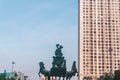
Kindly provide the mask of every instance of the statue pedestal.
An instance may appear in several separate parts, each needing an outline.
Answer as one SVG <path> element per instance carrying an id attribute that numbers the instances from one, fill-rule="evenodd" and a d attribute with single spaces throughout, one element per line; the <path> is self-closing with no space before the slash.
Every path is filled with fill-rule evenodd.
<path id="1" fill-rule="evenodd" d="M 55 68 L 51 68 L 50 72 L 51 76 L 65 76 L 66 74 L 66 68 L 54 67 Z"/>

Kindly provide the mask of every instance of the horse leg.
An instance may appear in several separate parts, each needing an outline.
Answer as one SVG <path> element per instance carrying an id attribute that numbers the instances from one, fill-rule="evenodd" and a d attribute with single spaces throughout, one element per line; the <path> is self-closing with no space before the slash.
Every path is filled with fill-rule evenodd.
<path id="1" fill-rule="evenodd" d="M 63 77 L 63 80 L 64 80 L 65 77 Z"/>
<path id="2" fill-rule="evenodd" d="M 57 80 L 57 77 L 55 75 L 55 80 Z"/>
<path id="3" fill-rule="evenodd" d="M 60 76 L 58 80 L 62 79 L 61 78 Z"/>
<path id="4" fill-rule="evenodd" d="M 46 76 L 45 75 L 45 80 L 47 80 Z"/>
<path id="5" fill-rule="evenodd" d="M 52 80 L 54 80 L 54 77 L 52 75 Z"/>
<path id="6" fill-rule="evenodd" d="M 66 80 L 68 80 L 68 77 L 66 77 Z"/>
<path id="7" fill-rule="evenodd" d="M 48 76 L 48 80 L 50 80 L 50 76 Z"/>

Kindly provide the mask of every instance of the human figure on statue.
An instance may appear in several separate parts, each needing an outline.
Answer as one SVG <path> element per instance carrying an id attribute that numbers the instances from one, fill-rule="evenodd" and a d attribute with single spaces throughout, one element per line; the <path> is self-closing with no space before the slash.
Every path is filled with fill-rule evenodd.
<path id="1" fill-rule="evenodd" d="M 63 56 L 61 49 L 64 47 L 58 44 L 56 44 L 57 50 L 56 48 L 55 55 L 57 57 L 62 57 L 62 54 Z"/>
<path id="2" fill-rule="evenodd" d="M 62 52 L 62 50 L 60 50 L 64 47 L 58 44 L 56 44 L 57 49 L 55 51 L 55 56 L 53 56 L 53 64 L 52 62 L 54 68 L 56 64 L 57 68 L 59 66 L 60 68 L 62 64 L 64 60 L 64 58 Z"/>

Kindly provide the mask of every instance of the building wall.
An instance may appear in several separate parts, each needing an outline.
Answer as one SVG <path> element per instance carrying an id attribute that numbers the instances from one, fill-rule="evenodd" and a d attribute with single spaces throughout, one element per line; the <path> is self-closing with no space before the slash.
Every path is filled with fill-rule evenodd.
<path id="1" fill-rule="evenodd" d="M 114 73 L 114 70 L 117 70 L 120 66 L 120 53 L 120 31 L 120 0 L 80 0 L 80 14 L 79 12 L 80 18 L 79 16 L 80 24 L 79 28 L 80 30 L 79 38 L 80 42 L 80 58 L 79 56 L 80 62 L 80 80 L 85 76 L 91 76 L 94 78 L 96 78 L 105 73 L 109 73 L 110 72 Z M 109 50 L 111 47 L 112 51 L 110 52 Z"/>
<path id="2" fill-rule="evenodd" d="M 20 72 L 17 72 L 17 79 L 15 80 L 24 80 L 24 74 Z"/>

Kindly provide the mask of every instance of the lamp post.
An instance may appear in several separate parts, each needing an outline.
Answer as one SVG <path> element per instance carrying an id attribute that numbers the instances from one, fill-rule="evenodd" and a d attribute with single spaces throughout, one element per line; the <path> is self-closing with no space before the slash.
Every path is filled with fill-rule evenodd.
<path id="1" fill-rule="evenodd" d="M 87 76 L 88 72 L 87 74 L 88 66 L 88 62 L 85 66 L 86 70 L 86 80 L 88 80 L 88 74 Z"/>
<path id="2" fill-rule="evenodd" d="M 13 60 L 12 65 L 12 72 L 13 74 L 14 66 L 15 62 Z"/>
<path id="3" fill-rule="evenodd" d="M 112 52 L 113 50 L 110 46 L 109 50 L 110 62 L 110 75 L 112 75 Z"/>

